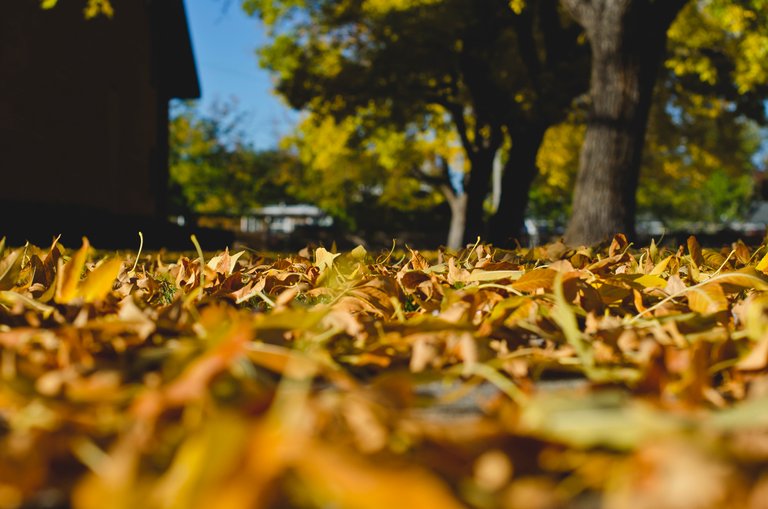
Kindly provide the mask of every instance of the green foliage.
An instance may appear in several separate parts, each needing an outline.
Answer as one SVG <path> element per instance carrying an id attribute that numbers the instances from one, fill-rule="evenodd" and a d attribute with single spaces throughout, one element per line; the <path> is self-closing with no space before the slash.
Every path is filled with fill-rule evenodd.
<path id="1" fill-rule="evenodd" d="M 715 98 L 706 98 L 693 93 L 672 95 L 663 87 L 657 87 L 657 99 L 651 117 L 638 196 L 639 209 L 666 221 L 705 221 L 714 222 L 737 219 L 748 209 L 753 193 L 753 181 L 755 170 L 753 159 L 759 149 L 760 139 L 758 130 L 754 123 L 737 114 L 731 103 Z"/>
<path id="2" fill-rule="evenodd" d="M 267 203 L 282 201 L 294 201 L 292 196 L 287 192 L 284 178 L 295 162 L 285 153 L 273 150 L 257 151 L 246 139 L 241 128 L 243 117 L 234 104 L 217 104 L 210 115 L 201 114 L 192 103 L 177 103 L 174 108 L 170 129 L 170 172 L 173 212 L 236 214 Z"/>

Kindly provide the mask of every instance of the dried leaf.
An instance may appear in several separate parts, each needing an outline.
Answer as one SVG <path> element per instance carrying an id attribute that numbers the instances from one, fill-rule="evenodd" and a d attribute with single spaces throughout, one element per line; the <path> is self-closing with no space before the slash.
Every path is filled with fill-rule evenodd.
<path id="1" fill-rule="evenodd" d="M 728 301 L 721 286 L 716 283 L 709 283 L 702 286 L 689 289 L 686 294 L 688 301 L 689 307 L 694 311 L 705 315 L 728 310 Z"/>
<path id="2" fill-rule="evenodd" d="M 315 260 L 314 265 L 320 269 L 321 273 L 328 269 L 332 267 L 335 259 L 340 256 L 340 253 L 332 253 L 321 247 L 316 249 L 315 254 Z"/>
<path id="3" fill-rule="evenodd" d="M 121 260 L 115 258 L 103 262 L 92 271 L 80 285 L 77 291 L 77 295 L 83 298 L 85 302 L 93 302 L 101 300 L 111 291 L 123 264 Z"/>
<path id="4" fill-rule="evenodd" d="M 702 254 L 702 249 L 697 239 L 692 234 L 687 241 L 688 251 L 692 261 L 696 267 L 702 267 L 705 262 L 704 258 Z"/>
<path id="5" fill-rule="evenodd" d="M 83 237 L 82 242 L 82 246 L 72 257 L 69 262 L 65 264 L 59 261 L 56 295 L 55 298 L 56 302 L 65 304 L 70 302 L 76 298 L 78 294 L 78 285 L 85 265 L 86 259 L 90 245 L 87 238 Z"/>
<path id="6" fill-rule="evenodd" d="M 649 273 L 650 275 L 659 276 L 664 273 L 673 257 L 670 255 L 665 258 L 656 264 L 651 272 Z"/>
<path id="7" fill-rule="evenodd" d="M 657 275 L 650 274 L 644 275 L 634 280 L 634 282 L 641 285 L 646 288 L 665 288 L 667 285 L 667 281 Z"/>
<path id="8" fill-rule="evenodd" d="M 551 290 L 555 281 L 556 276 L 560 273 L 556 271 L 548 268 L 541 268 L 527 272 L 511 285 L 515 290 L 527 292 L 533 292 L 540 289 Z"/>
<path id="9" fill-rule="evenodd" d="M 472 271 L 467 279 L 468 282 L 476 282 L 495 281 L 503 279 L 518 280 L 524 275 L 525 271 L 515 270 L 484 270 L 476 269 Z"/>
<path id="10" fill-rule="evenodd" d="M 18 278 L 21 271 L 21 267 L 23 260 L 23 255 L 25 250 L 22 248 L 13 251 L 0 262 L 0 291 L 5 290 L 9 290 L 14 287 L 17 283 Z"/>
<path id="11" fill-rule="evenodd" d="M 316 496 L 327 501 L 329 505 L 350 509 L 390 509 L 394 507 L 405 509 L 422 509 L 426 507 L 438 507 L 442 509 L 464 509 L 463 505 L 457 501 L 448 487 L 430 472 L 413 466 L 387 466 L 370 462 L 365 462 L 349 454 L 315 442 L 298 459 L 295 466 L 307 489 Z"/>

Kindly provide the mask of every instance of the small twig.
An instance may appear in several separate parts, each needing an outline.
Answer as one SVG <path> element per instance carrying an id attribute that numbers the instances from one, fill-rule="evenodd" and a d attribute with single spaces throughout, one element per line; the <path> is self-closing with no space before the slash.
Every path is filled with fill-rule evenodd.
<path id="1" fill-rule="evenodd" d="M 721 265 L 712 275 L 708 280 L 712 277 L 714 277 L 720 273 L 729 260 L 735 253 L 735 249 L 733 249 L 728 255 L 724 261 Z"/>

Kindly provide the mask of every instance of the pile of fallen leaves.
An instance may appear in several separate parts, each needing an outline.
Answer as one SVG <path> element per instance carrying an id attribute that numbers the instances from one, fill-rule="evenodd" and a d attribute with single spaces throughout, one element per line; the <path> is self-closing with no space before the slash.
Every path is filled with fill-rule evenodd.
<path id="1" fill-rule="evenodd" d="M 570 249 L 561 244 L 507 252 L 480 244 L 457 253 L 439 252 L 428 258 L 412 250 L 375 256 L 360 248 L 336 254 L 322 248 L 271 260 L 252 252 L 186 255 L 171 263 L 160 256 L 96 256 L 85 239 L 80 249 L 0 246 L 0 508 L 346 508 L 353 509 L 430 508 L 749 508 L 768 508 L 768 255 L 739 243 L 722 250 L 702 249 L 693 237 L 680 249 L 632 247 L 621 235 L 602 248 Z"/>

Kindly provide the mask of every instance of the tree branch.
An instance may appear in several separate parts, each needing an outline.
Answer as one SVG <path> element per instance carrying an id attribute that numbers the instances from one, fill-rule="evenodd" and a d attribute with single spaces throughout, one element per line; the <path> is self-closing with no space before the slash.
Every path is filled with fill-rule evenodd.
<path id="1" fill-rule="evenodd" d="M 537 90 L 540 86 L 540 80 L 542 67 L 537 50 L 537 42 L 533 33 L 533 25 L 534 27 L 533 15 L 529 9 L 525 9 L 522 13 L 514 17 L 514 21 L 513 28 L 518 40 L 518 46 L 522 60 L 527 70 L 531 82 Z"/>
<path id="2" fill-rule="evenodd" d="M 590 24 L 595 15 L 595 10 L 591 0 L 561 0 L 563 6 L 578 23 L 585 27 Z"/>
<path id="3" fill-rule="evenodd" d="M 463 146 L 467 154 L 472 154 L 477 152 L 477 147 L 470 141 L 468 133 L 468 128 L 464 114 L 464 110 L 462 105 L 455 103 L 448 102 L 445 106 L 449 113 L 455 125 Z"/>

